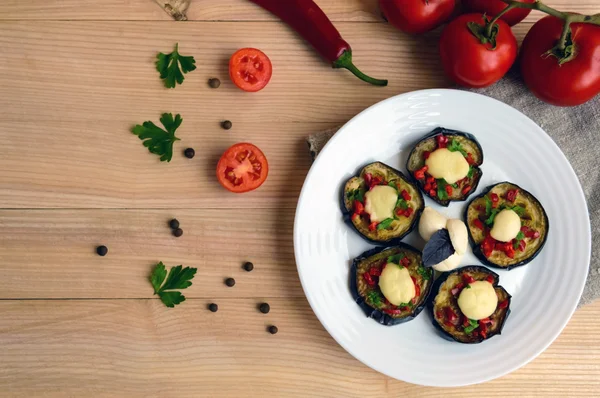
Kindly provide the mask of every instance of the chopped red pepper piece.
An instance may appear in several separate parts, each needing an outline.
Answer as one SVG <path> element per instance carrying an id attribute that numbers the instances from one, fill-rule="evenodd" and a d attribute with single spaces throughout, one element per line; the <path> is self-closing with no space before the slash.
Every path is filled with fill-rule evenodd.
<path id="1" fill-rule="evenodd" d="M 451 322 L 453 325 L 458 321 L 458 317 L 457 315 L 451 307 L 445 307 L 445 313 L 447 321 Z"/>
<path id="2" fill-rule="evenodd" d="M 354 213 L 351 218 L 353 222 L 354 221 L 357 221 L 360 217 L 360 215 L 356 213 Z"/>
<path id="3" fill-rule="evenodd" d="M 410 195 L 406 190 L 402 190 L 401 195 L 404 200 L 409 201 L 411 200 L 411 196 Z"/>
<path id="4" fill-rule="evenodd" d="M 428 169 L 428 166 L 426 165 L 419 169 L 414 172 L 414 175 L 417 180 L 421 180 L 425 178 L 425 173 Z"/>
<path id="5" fill-rule="evenodd" d="M 364 274 L 363 272 L 363 277 L 366 283 L 371 287 L 375 285 L 375 283 L 372 278 L 370 274 L 366 272 Z"/>
<path id="6" fill-rule="evenodd" d="M 383 270 L 376 266 L 374 266 L 369 269 L 369 274 L 373 276 L 381 276 L 382 271 Z"/>
<path id="7" fill-rule="evenodd" d="M 481 205 L 476 205 L 475 208 L 477 211 L 481 212 L 485 210 L 485 208 Z"/>
<path id="8" fill-rule="evenodd" d="M 453 190 L 451 185 L 447 184 L 445 187 L 445 190 L 448 196 L 452 195 Z"/>
<path id="9" fill-rule="evenodd" d="M 364 176 L 365 183 L 368 185 L 370 185 L 372 178 L 372 174 L 370 173 L 366 173 Z"/>
<path id="10" fill-rule="evenodd" d="M 470 325 L 469 319 L 465 316 L 463 316 L 462 319 L 462 324 L 465 328 L 466 327 Z"/>
<path id="11" fill-rule="evenodd" d="M 493 276 L 494 275 L 488 275 L 485 280 L 491 284 L 494 284 L 495 280 Z"/>
<path id="12" fill-rule="evenodd" d="M 437 195 L 437 191 L 435 189 L 431 189 L 430 191 L 429 189 L 429 195 L 432 197 L 436 197 Z"/>
<path id="13" fill-rule="evenodd" d="M 534 231 L 532 235 L 532 238 L 535 239 L 539 238 L 540 236 L 540 232 L 536 231 Z"/>
<path id="14" fill-rule="evenodd" d="M 428 182 L 424 185 L 424 189 L 427 193 L 428 192 L 432 189 L 432 184 Z"/>
<path id="15" fill-rule="evenodd" d="M 489 317 L 479 320 L 479 323 L 490 324 L 492 323 L 492 320 Z"/>
<path id="16" fill-rule="evenodd" d="M 409 208 L 405 209 L 403 215 L 407 217 L 408 218 L 412 215 L 414 210 L 412 209 L 414 208 L 408 207 Z"/>
<path id="17" fill-rule="evenodd" d="M 492 202 L 492 208 L 496 208 L 498 205 L 499 200 L 499 196 L 495 193 L 491 193 L 490 196 L 490 198 Z"/>
<path id="18" fill-rule="evenodd" d="M 465 283 L 470 284 L 476 281 L 475 280 L 471 275 L 465 273 L 464 272 L 462 276 Z"/>
<path id="19" fill-rule="evenodd" d="M 466 157 L 466 159 L 469 165 L 473 165 L 475 162 L 473 158 L 471 153 L 468 153 Z"/>
<path id="20" fill-rule="evenodd" d="M 369 231 L 373 232 L 374 231 L 377 229 L 377 225 L 380 223 L 377 222 L 372 222 L 368 227 Z"/>
<path id="21" fill-rule="evenodd" d="M 430 151 L 424 151 L 423 156 L 425 160 L 428 159 L 431 153 Z"/>
<path id="22" fill-rule="evenodd" d="M 466 195 L 471 191 L 472 187 L 469 185 L 465 185 L 467 186 L 463 187 L 461 191 L 462 195 Z"/>
<path id="23" fill-rule="evenodd" d="M 505 300 L 499 303 L 498 307 L 501 309 L 503 309 L 507 308 L 509 303 L 508 299 Z"/>
<path id="24" fill-rule="evenodd" d="M 402 312 L 402 310 L 400 309 L 384 309 L 383 312 L 389 315 L 400 315 Z"/>
<path id="25" fill-rule="evenodd" d="M 445 148 L 447 147 L 448 139 L 447 137 L 442 134 L 441 134 L 437 136 L 436 137 L 436 141 L 438 148 Z"/>
<path id="26" fill-rule="evenodd" d="M 442 319 L 443 317 L 443 313 L 441 311 L 437 311 L 435 315 L 437 319 Z"/>
<path id="27" fill-rule="evenodd" d="M 481 248 L 483 253 L 486 257 L 490 257 L 492 255 L 493 249 L 494 251 L 496 241 L 490 236 L 486 236 L 486 237 L 483 242 L 482 241 Z"/>
<path id="28" fill-rule="evenodd" d="M 519 251 L 524 252 L 527 244 L 526 244 L 525 240 L 520 240 L 519 243 L 518 247 Z"/>
<path id="29" fill-rule="evenodd" d="M 507 256 L 512 259 L 513 257 L 514 259 L 515 253 L 514 248 L 510 242 L 509 242 L 505 248 L 504 252 L 506 256 Z"/>
<path id="30" fill-rule="evenodd" d="M 405 267 L 409 266 L 411 261 L 410 260 L 408 257 L 403 257 L 400 261 L 401 265 L 405 266 Z M 410 277 L 413 278 L 413 283 L 414 281 L 414 277 Z"/>
<path id="31" fill-rule="evenodd" d="M 506 200 L 511 201 L 509 202 L 514 202 L 517 196 L 518 192 L 518 190 L 516 189 L 510 189 L 512 190 L 508 190 L 506 194 Z"/>
<path id="32" fill-rule="evenodd" d="M 364 212 L 364 206 L 360 201 L 356 200 L 354 202 L 354 212 L 360 215 L 361 214 Z"/>
<path id="33" fill-rule="evenodd" d="M 476 218 L 473 222 L 473 225 L 479 229 L 483 231 L 485 228 L 481 220 L 477 219 Z"/>
<path id="34" fill-rule="evenodd" d="M 435 182 L 435 178 L 434 178 L 431 176 L 427 176 L 426 181 L 428 183 L 434 184 L 433 183 Z"/>

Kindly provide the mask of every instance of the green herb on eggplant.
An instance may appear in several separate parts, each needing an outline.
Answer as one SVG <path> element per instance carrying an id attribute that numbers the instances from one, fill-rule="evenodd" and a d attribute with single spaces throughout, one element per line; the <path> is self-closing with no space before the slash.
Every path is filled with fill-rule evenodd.
<path id="1" fill-rule="evenodd" d="M 390 263 L 398 264 L 399 265 L 401 260 L 405 257 L 404 254 L 400 253 L 395 255 L 387 257 L 387 262 Z"/>
<path id="2" fill-rule="evenodd" d="M 447 182 L 443 179 L 438 179 L 436 180 L 437 184 L 437 197 L 441 200 L 448 200 L 448 195 L 446 190 Z"/>
<path id="3" fill-rule="evenodd" d="M 469 320 L 469 326 L 465 327 L 464 332 L 468 334 L 470 334 L 476 329 L 480 326 L 479 325 L 478 321 L 470 319 Z"/>
<path id="4" fill-rule="evenodd" d="M 390 227 L 394 220 L 393 218 L 388 218 L 384 220 L 377 225 L 377 230 L 381 230 L 386 229 Z"/>
<path id="5" fill-rule="evenodd" d="M 467 157 L 468 154 L 467 153 L 462 147 L 458 141 L 459 140 L 453 139 L 452 139 L 448 145 L 447 148 L 449 151 L 454 152 L 458 151 L 459 152 L 465 157 Z"/>
<path id="6" fill-rule="evenodd" d="M 425 280 L 430 280 L 432 276 L 433 272 L 431 268 L 427 268 L 422 266 L 419 266 L 418 270 L 417 270 L 420 276 Z"/>

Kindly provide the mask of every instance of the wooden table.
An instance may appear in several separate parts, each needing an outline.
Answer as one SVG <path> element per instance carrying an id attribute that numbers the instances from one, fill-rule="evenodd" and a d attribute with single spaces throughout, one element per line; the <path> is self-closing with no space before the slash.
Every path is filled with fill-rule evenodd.
<path id="1" fill-rule="evenodd" d="M 370 75 L 391 79 L 388 88 L 368 87 L 344 71 L 331 70 L 293 31 L 245 0 L 194 0 L 186 22 L 174 22 L 153 0 L 5 0 L 0 3 L 0 38 L 3 54 L 0 64 L 0 143 L 0 396 L 298 396 L 373 396 L 600 396 L 600 302 L 581 308 L 555 343 L 536 360 L 513 374 L 479 386 L 445 390 L 426 388 L 393 380 L 367 368 L 340 348 L 319 324 L 302 293 L 295 266 L 291 232 L 297 198 L 311 161 L 304 141 L 308 134 L 336 126 L 375 102 L 406 91 L 449 85 L 441 73 L 436 48 L 438 33 L 409 38 L 378 19 L 375 0 L 318 0 L 354 49 L 356 64 Z M 266 151 L 271 167 L 267 183 L 256 192 L 236 196 L 221 189 L 214 177 L 215 161 L 227 146 L 240 141 L 251 141 Z M 271 84 L 262 92 L 248 95 L 233 87 L 227 76 L 227 59 L 236 49 L 246 46 L 260 47 L 271 57 L 275 70 Z M 164 112 L 180 113 L 184 119 L 173 162 L 161 165 L 129 131 L 132 125 L 157 118 Z M 199 268 L 184 304 L 169 310 L 155 297 L 147 278 L 157 261 Z M 163 88 L 153 64 L 157 51 L 170 52 L 177 41 L 183 54 L 196 56 L 198 68 L 174 91 Z M 600 12 L 597 0 L 551 0 L 550 5 L 584 13 Z M 185 233 L 180 239 L 172 237 L 166 223 L 174 216 L 180 220 Z M 521 39 L 538 14 L 514 29 Z M 110 254 L 101 258 L 94 253 L 97 244 L 107 244 Z M 180 152 L 188 146 L 196 149 L 197 157 L 188 161 Z M 219 89 L 209 89 L 206 80 L 218 76 L 223 83 Z M 266 316 L 255 307 L 266 300 L 273 310 Z M 240 269 L 246 259 L 256 264 L 251 274 Z M 225 132 L 218 123 L 230 118 L 234 128 Z M 228 289 L 222 281 L 227 277 L 237 278 L 236 286 Z M 271 323 L 280 327 L 277 336 L 265 332 Z M 217 314 L 206 310 L 211 301 L 220 304 Z"/>

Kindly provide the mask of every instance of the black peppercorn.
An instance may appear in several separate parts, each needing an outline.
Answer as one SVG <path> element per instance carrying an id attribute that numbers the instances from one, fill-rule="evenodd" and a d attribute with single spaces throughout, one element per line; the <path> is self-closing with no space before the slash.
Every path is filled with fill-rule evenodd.
<path id="1" fill-rule="evenodd" d="M 106 246 L 102 245 L 97 247 L 96 251 L 99 256 L 105 256 L 108 252 L 108 248 Z"/>
<path id="2" fill-rule="evenodd" d="M 252 271 L 254 267 L 252 262 L 246 262 L 243 266 L 244 270 L 246 270 L 248 272 Z"/>
<path id="3" fill-rule="evenodd" d="M 278 332 L 278 328 L 276 326 L 272 325 L 273 326 L 269 326 L 268 329 L 269 333 L 274 334 L 276 334 Z"/>
<path id="4" fill-rule="evenodd" d="M 226 120 L 222 122 L 221 125 L 223 129 L 228 130 L 232 128 L 232 122 L 228 120 Z"/>
<path id="5" fill-rule="evenodd" d="M 225 281 L 225 284 L 230 287 L 233 287 L 235 284 L 235 279 L 231 278 L 227 278 Z"/>
<path id="6" fill-rule="evenodd" d="M 218 305 L 214 303 L 210 303 L 208 307 L 211 312 L 217 312 L 218 310 Z"/>
<path id="7" fill-rule="evenodd" d="M 169 223 L 170 228 L 174 229 L 174 230 L 179 228 L 180 224 L 178 220 L 176 219 L 172 219 Z"/>
<path id="8" fill-rule="evenodd" d="M 185 157 L 189 158 L 190 159 L 194 158 L 195 154 L 195 150 L 192 148 L 186 148 L 184 152 Z"/>
<path id="9" fill-rule="evenodd" d="M 220 87 L 221 82 L 220 81 L 218 78 L 210 78 L 208 81 L 209 86 L 212 88 L 216 88 Z"/>
<path id="10" fill-rule="evenodd" d="M 260 312 L 266 314 L 270 312 L 270 305 L 267 303 L 261 303 L 259 307 Z"/>
<path id="11" fill-rule="evenodd" d="M 176 237 L 181 237 L 183 234 L 183 230 L 180 228 L 178 228 L 173 231 L 173 235 Z"/>

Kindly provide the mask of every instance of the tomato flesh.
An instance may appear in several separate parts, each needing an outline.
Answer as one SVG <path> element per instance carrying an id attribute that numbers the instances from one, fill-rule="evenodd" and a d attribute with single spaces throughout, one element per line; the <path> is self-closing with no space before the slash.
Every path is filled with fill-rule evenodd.
<path id="1" fill-rule="evenodd" d="M 251 191 L 261 186 L 267 178 L 268 172 L 268 165 L 266 157 L 260 149 L 252 144 L 246 143 L 238 143 L 226 150 L 221 157 L 217 166 L 217 178 L 221 185 L 228 190 L 235 193 L 241 193 Z"/>
<path id="2" fill-rule="evenodd" d="M 234 53 L 231 57 L 229 63 L 229 71 L 230 77 L 234 84 L 241 89 L 248 92 L 255 92 L 264 88 L 270 80 L 272 75 L 272 65 L 270 59 L 260 50 L 253 48 L 242 48 Z"/>

